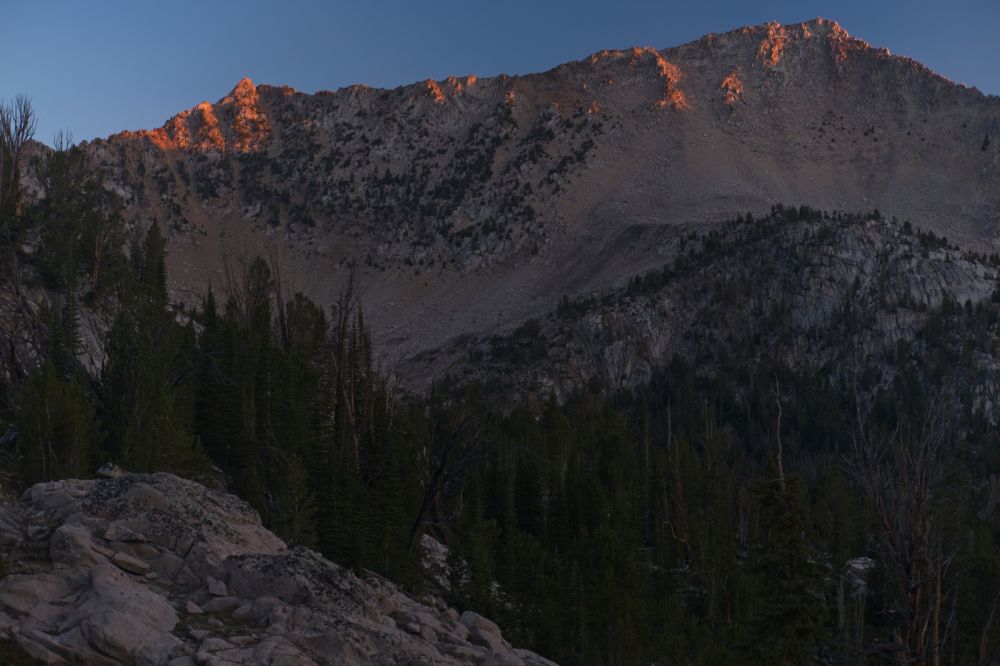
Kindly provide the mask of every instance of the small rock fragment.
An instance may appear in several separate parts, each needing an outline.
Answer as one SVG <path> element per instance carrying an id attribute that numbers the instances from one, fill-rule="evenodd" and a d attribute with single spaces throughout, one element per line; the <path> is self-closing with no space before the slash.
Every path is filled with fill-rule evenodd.
<path id="1" fill-rule="evenodd" d="M 138 575 L 145 575 L 149 570 L 149 564 L 123 552 L 119 552 L 112 558 L 112 562 L 121 569 L 127 572 Z"/>
<path id="2" fill-rule="evenodd" d="M 203 641 L 201 645 L 201 651 L 213 652 L 230 649 L 234 647 L 231 643 L 223 639 L 216 637 L 211 637 Z"/>
<path id="3" fill-rule="evenodd" d="M 202 605 L 202 609 L 206 612 L 210 613 L 214 613 L 226 611 L 230 611 L 241 605 L 241 600 L 236 597 L 215 597 Z"/>
<path id="4" fill-rule="evenodd" d="M 525 666 L 524 660 L 512 652 L 495 652 L 486 656 L 483 660 L 479 662 L 479 666 Z"/>
<path id="5" fill-rule="evenodd" d="M 233 618 L 237 620 L 245 620 L 253 617 L 254 613 L 254 603 L 251 601 L 247 601 L 239 606 L 233 613 Z"/>
<path id="6" fill-rule="evenodd" d="M 181 656 L 170 660 L 167 664 L 167 666 L 196 666 L 196 661 L 192 657 L 188 656 Z"/>
<path id="7" fill-rule="evenodd" d="M 506 647 L 499 633 L 495 633 L 478 628 L 472 628 L 469 633 L 469 640 L 472 644 L 488 648 L 491 652 L 500 652 L 505 651 Z"/>
<path id="8" fill-rule="evenodd" d="M 174 580 L 182 568 L 184 563 L 182 559 L 170 553 L 165 553 L 150 562 L 151 570 L 155 572 L 162 578 L 170 580 Z"/>
<path id="9" fill-rule="evenodd" d="M 142 543 L 147 541 L 145 536 L 120 523 L 112 523 L 105 531 L 103 536 L 105 540 L 110 541 L 128 542 L 137 543 Z"/>
<path id="10" fill-rule="evenodd" d="M 483 657 L 485 652 L 482 648 L 456 644 L 446 644 L 440 647 L 442 653 L 450 655 L 460 659 L 471 661 L 477 660 Z"/>
<path id="11" fill-rule="evenodd" d="M 208 577 L 206 582 L 209 594 L 219 597 L 229 596 L 227 590 L 225 583 L 212 577 Z"/>
<path id="12" fill-rule="evenodd" d="M 50 531 L 48 526 L 44 525 L 29 525 L 27 528 L 27 534 L 30 540 L 38 540 L 47 536 Z"/>
<path id="13" fill-rule="evenodd" d="M 478 629 L 486 633 L 492 633 L 499 636 L 501 632 L 498 626 L 490 620 L 472 611 L 465 611 L 460 615 L 460 620 L 469 630 Z"/>

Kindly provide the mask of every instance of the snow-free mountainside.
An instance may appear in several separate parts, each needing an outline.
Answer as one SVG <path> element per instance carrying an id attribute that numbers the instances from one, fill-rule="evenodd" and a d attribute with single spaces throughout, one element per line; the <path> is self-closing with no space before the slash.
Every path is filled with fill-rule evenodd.
<path id="1" fill-rule="evenodd" d="M 287 285 L 326 305 L 333 301 L 349 270 L 353 270 L 380 349 L 393 362 L 442 345 L 460 334 L 508 332 L 526 319 L 552 312 L 560 299 L 623 283 L 644 269 L 659 267 L 661 246 L 689 226 L 703 230 L 747 212 L 765 214 L 775 202 L 862 213 L 874 208 L 977 250 L 996 251 L 1000 227 L 1000 100 L 946 80 L 918 63 L 852 37 L 835 22 L 819 19 L 795 25 L 772 24 L 706 36 L 683 46 L 605 51 L 539 74 L 478 79 L 468 76 L 383 90 L 360 85 L 315 95 L 243 80 L 217 104 L 203 103 L 172 118 L 160 129 L 119 134 L 82 147 L 106 187 L 121 195 L 126 217 L 142 227 L 155 219 L 168 238 L 169 281 L 173 297 L 189 301 L 224 283 L 223 258 L 255 254 L 280 256 Z"/>

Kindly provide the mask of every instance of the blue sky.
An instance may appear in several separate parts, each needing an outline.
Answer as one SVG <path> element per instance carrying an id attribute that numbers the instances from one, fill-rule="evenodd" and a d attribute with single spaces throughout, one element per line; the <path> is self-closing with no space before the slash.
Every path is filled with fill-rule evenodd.
<path id="1" fill-rule="evenodd" d="M 948 2 L 917 0 L 791 0 L 764 2 L 741 0 L 662 1 L 612 0 L 567 2 L 560 0 L 371 0 L 352 2 L 307 0 L 278 2 L 217 0 L 150 2 L 132 0 L 40 1 L 7 3 L 0 11 L 4 28 L 0 48 L 0 100 L 23 92 L 31 97 L 39 117 L 38 139 L 49 142 L 57 129 L 69 129 L 78 141 L 122 130 L 157 127 L 179 110 L 224 96 L 243 75 L 259 83 L 285 84 L 307 92 L 358 83 L 391 87 L 419 80 L 472 73 L 481 76 L 537 72 L 604 48 L 650 45 L 662 48 L 689 41 L 705 34 L 773 20 L 790 23 L 821 16 L 839 21 L 852 35 L 922 61 L 937 72 L 990 94 L 1000 94 L 1000 0 L 953 0 Z"/>

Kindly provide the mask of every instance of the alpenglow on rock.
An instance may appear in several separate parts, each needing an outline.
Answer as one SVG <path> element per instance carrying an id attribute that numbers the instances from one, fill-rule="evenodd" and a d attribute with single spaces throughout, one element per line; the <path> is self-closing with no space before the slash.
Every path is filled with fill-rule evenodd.
<path id="1" fill-rule="evenodd" d="M 168 239 L 168 275 L 172 298 L 196 304 L 210 283 L 220 283 L 226 257 L 280 250 L 284 280 L 319 303 L 331 303 L 353 273 L 380 353 L 399 363 L 463 335 L 495 335 L 552 311 L 564 295 L 572 297 L 622 283 L 661 264 L 659 248 L 689 228 L 705 231 L 748 210 L 758 217 L 776 203 L 858 212 L 876 209 L 974 249 L 997 251 L 1000 208 L 1000 99 L 949 81 L 916 62 L 852 37 L 835 22 L 820 19 L 793 25 L 769 24 L 713 34 L 676 47 L 605 50 L 541 73 L 521 76 L 453 77 L 385 90 L 360 85 L 313 94 L 242 80 L 226 97 L 177 114 L 158 130 L 122 133 L 81 146 L 91 166 L 124 207 L 123 218 L 141 226 L 155 219 Z"/>
<path id="2" fill-rule="evenodd" d="M 0 503 L 0 540 L 8 573 L 0 582 L 0 655 L 12 653 L 48 664 L 139 664 L 181 666 L 199 664 L 456 664 L 460 663 L 546 665 L 553 663 L 531 652 L 512 648 L 493 623 L 472 612 L 459 613 L 438 601 L 433 607 L 415 601 L 392 584 L 373 574 L 357 575 L 304 548 L 291 548 L 262 526 L 258 515 L 244 501 L 168 474 L 129 475 L 98 481 L 68 480 L 35 485 L 16 503 Z"/>

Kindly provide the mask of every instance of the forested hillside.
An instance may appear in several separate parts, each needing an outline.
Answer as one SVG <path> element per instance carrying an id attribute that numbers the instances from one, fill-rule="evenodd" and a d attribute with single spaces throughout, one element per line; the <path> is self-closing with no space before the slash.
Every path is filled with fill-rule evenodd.
<path id="1" fill-rule="evenodd" d="M 415 590 L 442 584 L 453 602 L 501 620 L 510 638 L 562 663 L 986 663 L 1000 655 L 995 609 L 1000 597 L 1000 440 L 988 378 L 995 361 L 1000 292 L 984 287 L 960 301 L 947 277 L 959 269 L 995 286 L 997 259 L 960 252 L 944 239 L 878 215 L 851 216 L 777 206 L 768 217 L 742 218 L 725 231 L 697 236 L 663 270 L 636 275 L 624 288 L 564 303 L 550 321 L 527 323 L 509 339 L 496 339 L 470 361 L 482 374 L 438 379 L 426 393 L 403 392 L 377 358 L 356 283 L 345 281 L 334 303 L 316 303 L 288 288 L 276 258 L 234 258 L 197 307 L 177 307 L 168 299 L 164 236 L 158 226 L 126 228 L 114 202 L 86 168 L 78 150 L 66 147 L 39 164 L 47 195 L 34 203 L 20 198 L 16 179 L 6 181 L 2 206 L 5 308 L 32 342 L 27 348 L 6 329 L 2 411 L 4 488 L 12 492 L 38 480 L 91 476 L 108 459 L 133 472 L 166 471 L 230 488 L 260 512 L 265 524 L 291 543 L 310 545 L 340 564 L 376 571 Z M 675 351 L 623 384 L 596 370 L 581 373 L 574 389 L 521 391 L 519 372 L 559 366 L 558 326 L 601 310 L 609 318 L 663 292 L 693 317 L 678 316 Z M 926 260 L 919 273 L 948 293 L 920 304 L 906 299 L 907 289 L 866 297 L 859 286 L 818 309 L 809 289 L 792 289 L 802 300 L 752 302 L 753 285 L 816 285 L 823 275 L 809 269 L 821 250 L 801 243 L 805 237 L 890 253 L 900 237 Z M 425 535 L 448 546 L 443 582 L 429 579 L 422 566 Z M 870 318 L 881 312 L 914 313 L 882 337 Z M 103 339 L 98 362 L 83 352 L 86 334 Z M 683 280 L 706 271 L 719 278 L 709 290 Z M 854 357 L 836 353 L 844 340 L 867 349 Z M 18 167 L 12 151 L 2 154 L 7 174 Z"/>

